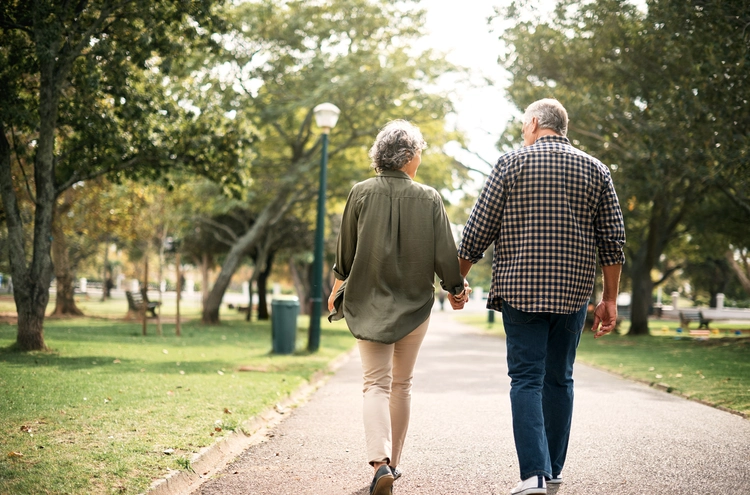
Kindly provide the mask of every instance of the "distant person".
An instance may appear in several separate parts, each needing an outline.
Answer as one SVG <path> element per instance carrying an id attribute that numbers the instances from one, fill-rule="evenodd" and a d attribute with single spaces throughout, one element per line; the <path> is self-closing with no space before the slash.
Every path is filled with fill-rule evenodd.
<path id="1" fill-rule="evenodd" d="M 333 272 L 336 280 L 328 301 L 329 319 L 344 317 L 351 332 L 357 339 L 362 362 L 364 385 L 364 419 L 367 460 L 374 469 L 369 495 L 391 495 L 393 481 L 402 475 L 398 468 L 410 419 L 410 403 L 413 372 L 418 353 L 427 329 L 435 297 L 434 278 L 437 274 L 443 288 L 454 296 L 453 306 L 460 309 L 465 301 L 464 278 L 460 276 L 455 242 L 441 196 L 435 189 L 413 181 L 421 162 L 421 154 L 426 144 L 418 128 L 402 119 L 389 123 L 380 131 L 369 153 L 377 176 L 354 185 L 349 195 L 342 218 Z"/>
<path id="2" fill-rule="evenodd" d="M 489 246 L 495 242 L 492 282 L 487 307 L 501 312 L 507 340 L 507 360 L 511 385 L 510 394 L 515 442 L 521 481 L 510 493 L 514 495 L 547 494 L 547 483 L 560 484 L 568 446 L 573 406 L 573 365 L 594 283 L 597 253 L 603 271 L 604 290 L 602 299 L 595 308 L 593 326 L 596 339 L 615 329 L 620 272 L 624 259 L 625 234 L 622 214 L 608 168 L 598 160 L 572 146 L 567 138 L 568 116 L 564 107 L 554 98 L 533 102 L 525 111 L 522 130 L 524 147 L 501 156 L 487 181 L 467 222 L 458 252 L 462 275 L 466 277 L 472 265 L 481 259 Z"/>

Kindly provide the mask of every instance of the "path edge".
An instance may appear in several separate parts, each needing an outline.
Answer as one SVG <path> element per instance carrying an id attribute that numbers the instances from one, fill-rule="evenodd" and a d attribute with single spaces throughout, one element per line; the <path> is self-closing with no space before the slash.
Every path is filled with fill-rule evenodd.
<path id="1" fill-rule="evenodd" d="M 323 369 L 315 372 L 309 381 L 303 384 L 282 401 L 251 418 L 242 422 L 241 428 L 218 440 L 211 445 L 202 448 L 191 457 L 191 470 L 170 470 L 167 475 L 152 482 L 148 490 L 139 495 L 186 495 L 193 492 L 214 475 L 222 470 L 232 461 L 247 449 L 265 441 L 269 432 L 288 417 L 292 409 L 304 405 L 318 389 L 322 387 L 333 375 L 336 371 L 350 360 L 356 352 L 356 346 L 335 358 Z"/>

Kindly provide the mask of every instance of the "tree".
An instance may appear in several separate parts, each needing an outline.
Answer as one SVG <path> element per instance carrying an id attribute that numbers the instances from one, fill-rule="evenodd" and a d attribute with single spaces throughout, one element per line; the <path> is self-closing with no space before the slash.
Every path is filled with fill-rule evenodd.
<path id="1" fill-rule="evenodd" d="M 207 323 L 218 322 L 220 302 L 233 274 L 245 256 L 282 221 L 295 204 L 311 204 L 317 190 L 320 139 L 312 125 L 312 108 L 324 101 L 331 101 L 343 110 L 339 122 L 331 134 L 329 195 L 341 198 L 347 194 L 353 182 L 368 176 L 366 151 L 379 128 L 392 118 L 405 118 L 429 128 L 443 125 L 443 118 L 451 107 L 446 97 L 428 92 L 426 88 L 452 67 L 430 53 L 410 55 L 409 41 L 419 34 L 423 20 L 423 12 L 405 8 L 412 2 L 395 4 L 387 1 L 335 0 L 324 4 L 296 1 L 284 2 L 250 2 L 239 5 L 234 17 L 231 42 L 235 47 L 231 75 L 235 85 L 224 84 L 229 106 L 236 109 L 238 120 L 252 123 L 256 136 L 251 163 L 251 185 L 246 198 L 258 215 L 251 228 L 239 237 L 225 258 L 221 271 L 204 307 L 202 319 Z M 454 184 L 453 162 L 436 158 L 432 185 Z M 216 74 L 216 85 L 222 85 L 222 74 Z"/>
<path id="2" fill-rule="evenodd" d="M 744 88 L 746 76 L 741 70 L 726 71 L 724 66 L 743 64 L 747 57 L 747 43 L 736 42 L 728 48 L 723 42 L 728 35 L 738 40 L 745 36 L 738 20 L 747 7 L 729 1 L 649 1 L 645 12 L 622 0 L 599 0 L 584 4 L 563 0 L 548 21 L 521 21 L 521 10 L 508 12 L 518 22 L 502 36 L 508 47 L 504 60 L 513 77 L 508 93 L 521 109 L 533 100 L 553 94 L 565 104 L 570 116 L 570 136 L 574 143 L 610 165 L 623 209 L 628 235 L 626 273 L 632 282 L 631 335 L 648 335 L 648 314 L 653 288 L 672 273 L 664 272 L 661 280 L 653 280 L 651 272 L 669 245 L 687 233 L 688 220 L 700 207 L 702 199 L 712 193 L 717 171 L 723 178 L 739 171 L 739 161 L 718 157 L 728 146 L 715 127 L 717 109 L 712 105 L 721 98 L 717 78 L 706 78 L 707 73 L 725 74 L 734 85 Z M 740 123 L 736 103 L 725 112 L 723 122 L 730 124 L 730 114 Z M 731 123 L 732 133 L 747 134 L 747 128 Z M 714 56 L 715 50 L 721 50 L 721 57 Z M 726 166 L 720 171 L 717 162 Z M 725 19 L 736 16 L 730 23 Z"/>
<path id="3" fill-rule="evenodd" d="M 11 265 L 18 316 L 17 347 L 22 350 L 44 349 L 43 324 L 52 270 L 50 251 L 55 202 L 60 194 L 76 183 L 106 174 L 121 178 L 123 171 L 139 170 L 152 177 L 162 169 L 158 164 L 193 163 L 206 153 L 200 148 L 192 149 L 178 140 L 175 150 L 161 146 L 168 137 L 157 123 L 160 115 L 176 108 L 176 102 L 167 109 L 158 106 L 166 100 L 149 100 L 156 92 L 146 95 L 141 84 L 158 79 L 156 73 L 165 73 L 172 59 L 179 58 L 188 46 L 200 39 L 199 32 L 212 24 L 216 2 L 209 0 L 153 2 L 145 0 L 83 0 L 78 2 L 43 0 L 5 3 L 0 8 L 0 174 L 0 189 L 8 234 Z M 24 225 L 16 190 L 23 182 L 34 204 L 33 237 L 29 250 L 26 245 Z M 15 177 L 11 171 L 11 156 L 18 159 L 24 175 Z M 27 174 L 23 168 L 28 154 L 33 165 L 33 174 Z M 27 143 L 17 143 L 15 136 L 27 136 Z M 213 149 L 225 145 L 227 141 L 215 143 Z M 192 129 L 202 122 L 192 120 Z"/>

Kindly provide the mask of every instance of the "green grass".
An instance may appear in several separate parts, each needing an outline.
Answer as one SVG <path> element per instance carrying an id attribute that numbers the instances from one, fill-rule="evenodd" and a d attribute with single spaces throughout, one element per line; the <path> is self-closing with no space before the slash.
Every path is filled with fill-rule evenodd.
<path id="1" fill-rule="evenodd" d="M 222 325 L 204 326 L 195 322 L 183 322 L 182 337 L 174 336 L 174 324 L 164 324 L 164 336 L 157 336 L 151 319 L 148 336 L 142 337 L 140 322 L 127 323 L 97 319 L 47 319 L 44 338 L 51 352 L 11 353 L 8 347 L 15 341 L 16 325 L 0 322 L 0 424 L 4 441 L 0 461 L 0 494 L 133 494 L 145 491 L 154 479 L 165 476 L 169 469 L 190 469 L 190 455 L 286 397 L 335 358 L 353 347 L 355 342 L 342 321 L 333 325 L 323 320 L 320 352 L 311 355 L 306 352 L 308 318 L 299 317 L 296 354 L 288 356 L 271 355 L 270 322 L 246 322 L 234 313 Z M 249 366 L 255 371 L 239 372 L 240 366 Z M 13 452 L 22 453 L 22 457 L 8 455 Z M 173 448 L 170 456 L 163 452 Z"/>
<path id="2" fill-rule="evenodd" d="M 105 318 L 121 318 L 125 316 L 128 310 L 127 300 L 122 295 L 102 302 L 99 296 L 94 296 L 76 295 L 75 298 L 78 308 L 82 310 L 86 316 L 91 316 Z M 200 305 L 194 305 L 182 300 L 180 309 L 181 317 L 188 318 L 200 317 Z M 2 294 L 0 297 L 0 314 L 8 314 L 17 312 L 12 295 Z M 176 314 L 176 304 L 174 300 L 174 294 L 172 293 L 169 298 L 165 298 L 163 304 L 160 308 L 160 314 L 165 317 L 174 317 Z M 47 314 L 51 313 L 54 309 L 55 305 L 55 295 L 52 293 L 47 308 Z M 149 295 L 153 298 L 153 293 Z M 152 317 L 151 321 L 156 321 Z"/>
<path id="3" fill-rule="evenodd" d="M 671 392 L 739 413 L 746 417 L 750 416 L 750 338 L 750 323 L 714 323 L 709 339 L 691 338 L 688 332 L 677 333 L 678 322 L 653 319 L 650 323 L 651 336 L 633 337 L 627 335 L 613 334 L 595 340 L 590 332 L 585 332 L 578 349 L 577 360 L 620 375 L 627 378 L 651 384 L 661 384 Z M 495 324 L 489 325 L 486 314 L 461 317 L 461 321 L 474 325 L 496 335 L 504 335 L 502 324 L 497 314 Z M 623 321 L 623 332 L 627 332 L 630 323 Z M 737 330 L 744 331 L 740 337 L 734 335 Z"/>

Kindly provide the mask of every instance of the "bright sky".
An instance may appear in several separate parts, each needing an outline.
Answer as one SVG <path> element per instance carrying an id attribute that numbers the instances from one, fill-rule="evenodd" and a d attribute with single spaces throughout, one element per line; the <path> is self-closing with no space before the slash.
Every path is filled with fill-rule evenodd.
<path id="1" fill-rule="evenodd" d="M 435 50 L 447 53 L 447 60 L 455 64 L 470 68 L 472 73 L 471 82 L 448 88 L 452 91 L 456 112 L 450 122 L 467 135 L 469 148 L 490 163 L 494 163 L 500 154 L 496 149 L 495 144 L 510 118 L 519 111 L 505 98 L 504 88 L 507 80 L 507 75 L 497 62 L 501 47 L 497 33 L 491 33 L 486 19 L 494 13 L 493 5 L 503 4 L 503 0 L 472 0 L 458 5 L 454 2 L 435 0 L 425 0 L 422 5 L 427 11 L 427 21 L 426 26 L 430 33 L 425 43 Z M 451 148 L 449 152 L 469 165 L 488 172 L 490 167 L 474 156 Z M 484 78 L 494 81 L 494 86 L 484 87 Z"/>

